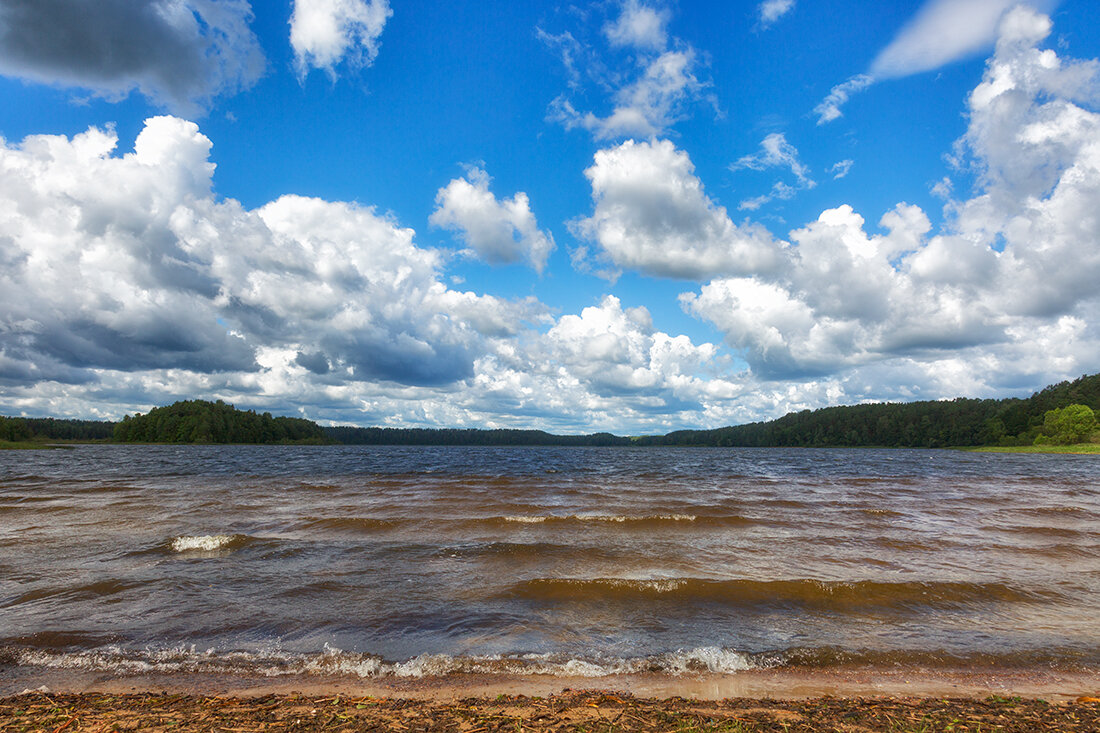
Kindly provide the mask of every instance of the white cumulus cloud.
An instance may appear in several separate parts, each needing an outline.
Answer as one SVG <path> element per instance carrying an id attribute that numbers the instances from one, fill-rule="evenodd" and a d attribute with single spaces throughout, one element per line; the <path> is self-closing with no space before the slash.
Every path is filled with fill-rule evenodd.
<path id="1" fill-rule="evenodd" d="M 653 7 L 634 0 L 628 0 L 623 5 L 619 18 L 605 25 L 604 32 L 612 46 L 628 46 L 640 49 L 659 50 L 665 48 L 667 41 L 666 26 L 670 16 L 667 10 Z"/>
<path id="2" fill-rule="evenodd" d="M 290 21 L 290 42 L 295 54 L 295 61 L 300 77 L 304 78 L 311 68 L 323 70 L 334 76 L 336 66 L 345 61 L 354 66 L 369 66 L 377 56 L 384 27 L 392 13 L 388 0 L 295 0 Z"/>
<path id="3" fill-rule="evenodd" d="M 458 232 L 465 243 L 480 257 L 490 263 L 504 264 L 527 260 L 536 271 L 541 273 L 554 246 L 552 235 L 539 229 L 525 192 L 518 192 L 509 199 L 498 200 L 489 190 L 490 177 L 483 169 L 470 168 L 466 178 L 453 179 L 446 187 L 440 189 L 436 197 L 436 208 L 429 219 L 431 224 Z"/>
<path id="4" fill-rule="evenodd" d="M 148 120 L 131 153 L 115 157 L 115 134 L 93 128 L 73 138 L 34 135 L 21 144 L 0 146 L 0 257 L 3 261 L 0 330 L 0 381 L 98 381 L 101 372 L 181 369 L 200 374 L 229 373 L 258 374 L 275 349 L 329 380 L 443 384 L 466 378 L 487 339 L 514 331 L 520 319 L 531 314 L 530 305 L 448 290 L 440 280 L 441 255 L 415 246 L 412 231 L 360 205 L 285 195 L 253 211 L 213 195 L 210 142 L 193 123 L 168 116 Z"/>
<path id="5" fill-rule="evenodd" d="M 707 196 L 687 154 L 677 149 L 670 141 L 638 142 L 630 140 L 616 147 L 597 151 L 594 164 L 584 172 L 591 184 L 594 207 L 593 215 L 580 220 L 573 225 L 577 234 L 599 245 L 602 253 L 617 267 L 635 269 L 655 276 L 700 279 L 722 274 L 745 274 L 770 270 L 778 264 L 781 246 L 760 226 L 738 226 L 731 221 L 725 208 L 716 204 Z"/>
<path id="6" fill-rule="evenodd" d="M 765 0 L 756 8 L 761 26 L 766 28 L 774 23 L 780 18 L 792 10 L 795 4 L 795 0 Z"/>

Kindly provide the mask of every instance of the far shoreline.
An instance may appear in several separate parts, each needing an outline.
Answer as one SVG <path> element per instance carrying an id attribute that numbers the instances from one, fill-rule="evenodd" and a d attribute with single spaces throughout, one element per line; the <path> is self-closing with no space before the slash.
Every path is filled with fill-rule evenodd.
<path id="1" fill-rule="evenodd" d="M 989 453 L 1051 454 L 1090 455 L 1100 454 L 1100 444 L 1094 443 L 1080 443 L 1082 444 L 1060 445 L 1001 446 L 984 446 L 962 447 L 956 449 L 968 452 Z"/>

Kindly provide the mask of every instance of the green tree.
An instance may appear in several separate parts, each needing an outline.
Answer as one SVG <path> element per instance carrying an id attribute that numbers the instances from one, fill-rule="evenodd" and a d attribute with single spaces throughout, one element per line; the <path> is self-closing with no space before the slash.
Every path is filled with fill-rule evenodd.
<path id="1" fill-rule="evenodd" d="M 1068 445 L 1086 441 L 1097 428 L 1097 422 L 1094 411 L 1089 406 L 1078 404 L 1072 404 L 1063 408 L 1050 410 L 1045 413 L 1041 435 L 1036 438 L 1036 442 L 1048 442 L 1040 440 L 1044 437 L 1055 444 Z"/>

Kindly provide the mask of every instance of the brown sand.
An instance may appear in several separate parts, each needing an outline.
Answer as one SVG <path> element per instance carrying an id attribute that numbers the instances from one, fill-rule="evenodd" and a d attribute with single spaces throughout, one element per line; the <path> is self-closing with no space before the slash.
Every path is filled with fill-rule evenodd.
<path id="1" fill-rule="evenodd" d="M 818 698 L 787 700 L 737 698 L 714 701 L 637 698 L 628 693 L 590 690 L 543 697 L 509 696 L 466 698 L 449 701 L 364 697 L 276 695 L 248 698 L 145 693 L 123 695 L 30 693 L 0 699 L 0 731 L 127 731 L 139 729 L 159 733 L 173 731 L 353 731 L 368 730 L 481 733 L 496 731 L 720 731 L 747 733 L 759 731 L 972 731 L 1030 733 L 1037 731 L 1100 731 L 1100 699 L 1092 698 L 1056 703 L 1024 698 Z"/>

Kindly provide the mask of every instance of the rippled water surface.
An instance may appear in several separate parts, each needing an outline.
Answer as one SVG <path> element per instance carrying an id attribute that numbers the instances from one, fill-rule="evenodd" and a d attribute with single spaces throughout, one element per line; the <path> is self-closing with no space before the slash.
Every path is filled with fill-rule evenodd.
<path id="1" fill-rule="evenodd" d="M 410 675 L 464 670 L 588 674 L 633 670 L 736 669 L 785 664 L 882 663 L 1100 666 L 1100 457 L 889 450 L 106 446 L 0 453 L 0 662 L 114 670 L 194 670 L 300 674 L 331 672 Z"/>

